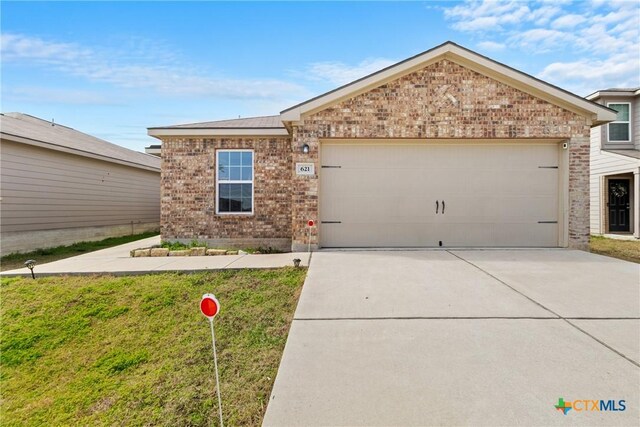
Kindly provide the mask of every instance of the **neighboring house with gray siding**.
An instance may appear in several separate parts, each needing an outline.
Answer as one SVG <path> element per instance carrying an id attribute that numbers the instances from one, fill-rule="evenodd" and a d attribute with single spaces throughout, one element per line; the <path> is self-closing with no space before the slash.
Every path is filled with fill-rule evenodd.
<path id="1" fill-rule="evenodd" d="M 130 150 L 64 126 L 21 113 L 0 114 L 0 235 L 2 255 L 86 241 L 149 231 L 159 228 L 160 205 L 160 161 L 158 157 Z"/>
<path id="2" fill-rule="evenodd" d="M 617 120 L 591 129 L 590 175 L 591 213 L 591 233 L 596 235 L 611 234 L 628 235 L 640 239 L 640 88 L 614 88 L 597 91 L 586 98 L 618 111 Z"/>

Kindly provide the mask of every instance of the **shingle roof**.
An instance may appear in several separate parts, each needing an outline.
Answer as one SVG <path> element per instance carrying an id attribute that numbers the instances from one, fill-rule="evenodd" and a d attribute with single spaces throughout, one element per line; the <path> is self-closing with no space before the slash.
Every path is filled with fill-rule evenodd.
<path id="1" fill-rule="evenodd" d="M 609 149 L 605 150 L 604 151 L 633 158 L 640 159 L 640 150 L 630 149 L 618 150 L 614 150 Z"/>
<path id="2" fill-rule="evenodd" d="M 11 136 L 39 142 L 48 145 L 53 149 L 60 148 L 69 149 L 77 154 L 92 157 L 99 157 L 107 161 L 114 161 L 137 167 L 151 168 L 159 171 L 161 161 L 158 157 L 128 149 L 90 135 L 81 132 L 69 127 L 57 124 L 36 117 L 21 113 L 1 113 L 0 118 L 0 133 L 3 138 L 11 139 Z"/>
<path id="3" fill-rule="evenodd" d="M 272 116 L 267 116 L 251 117 L 234 119 L 214 121 L 175 125 L 171 126 L 153 127 L 148 129 L 285 129 L 285 127 L 281 120 L 279 115 L 274 115 Z"/>
<path id="4" fill-rule="evenodd" d="M 640 91 L 640 87 L 636 87 L 632 88 L 614 88 L 602 89 L 592 93 L 584 97 L 589 100 L 596 100 L 604 96 L 611 96 L 616 93 L 620 93 L 624 96 L 637 96 Z"/>

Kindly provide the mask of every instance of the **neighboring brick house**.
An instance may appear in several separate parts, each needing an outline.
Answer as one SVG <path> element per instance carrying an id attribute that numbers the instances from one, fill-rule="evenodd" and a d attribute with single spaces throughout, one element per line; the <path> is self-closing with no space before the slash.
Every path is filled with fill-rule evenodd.
<path id="1" fill-rule="evenodd" d="M 611 234 L 640 238 L 640 88 L 613 88 L 598 91 L 585 98 L 618 111 L 616 120 L 606 125 L 591 128 L 591 160 L 590 168 L 591 178 L 590 182 L 591 198 L 591 233 L 596 235 Z"/>
<path id="2" fill-rule="evenodd" d="M 311 234 L 311 247 L 587 247 L 589 234 L 589 137 L 591 128 L 615 120 L 615 111 L 565 91 L 449 42 L 272 116 L 150 128 L 148 133 L 162 141 L 161 227 L 163 240 L 206 240 L 215 245 L 234 247 L 260 246 L 304 250 L 308 242 L 307 220 L 318 221 Z"/>

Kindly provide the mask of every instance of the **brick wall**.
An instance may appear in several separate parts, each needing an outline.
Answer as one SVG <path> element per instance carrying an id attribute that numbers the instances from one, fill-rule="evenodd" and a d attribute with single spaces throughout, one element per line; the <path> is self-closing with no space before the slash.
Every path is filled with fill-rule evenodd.
<path id="1" fill-rule="evenodd" d="M 539 99 L 447 60 L 443 60 L 367 92 L 341 102 L 319 112 L 303 117 L 298 125 L 293 127 L 291 144 L 294 162 L 316 162 L 317 167 L 319 141 L 325 138 L 504 138 L 515 139 L 538 138 L 561 138 L 569 140 L 569 246 L 582 248 L 588 246 L 589 226 L 589 122 L 584 117 Z M 318 181 L 317 176 L 309 178 L 294 177 L 295 188 L 292 199 L 292 228 L 294 248 L 303 248 L 307 240 L 305 224 L 308 218 L 317 218 L 318 206 Z M 300 153 L 299 148 L 306 143 L 312 150 L 306 155 Z M 313 235 L 312 243 L 317 244 L 319 236 Z"/>
<path id="2" fill-rule="evenodd" d="M 292 171 L 291 163 L 290 138 L 207 138 L 167 137 L 163 139 L 162 154 L 161 199 L 161 234 L 163 240 L 180 240 L 186 242 L 195 239 L 208 242 L 213 245 L 225 247 L 272 247 L 289 251 L 291 247 L 291 195 L 290 190 Z M 217 149 L 254 149 L 254 215 L 216 215 L 215 154 Z"/>

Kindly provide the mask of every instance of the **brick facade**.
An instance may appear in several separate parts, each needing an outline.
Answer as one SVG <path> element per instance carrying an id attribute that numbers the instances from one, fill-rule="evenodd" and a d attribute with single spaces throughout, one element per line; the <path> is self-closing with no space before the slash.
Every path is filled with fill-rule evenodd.
<path id="1" fill-rule="evenodd" d="M 194 239 L 208 242 L 213 245 L 233 248 L 262 247 L 272 247 L 284 250 L 291 250 L 291 161 L 290 138 L 204 138 L 168 137 L 163 139 L 162 155 L 161 204 L 161 234 L 163 240 L 188 242 Z M 217 149 L 254 149 L 254 215 L 216 215 L 215 155 Z"/>
<path id="2" fill-rule="evenodd" d="M 162 234 L 164 239 L 241 239 L 287 239 L 293 250 L 307 248 L 307 219 L 318 219 L 318 154 L 321 140 L 328 138 L 383 138 L 391 140 L 402 138 L 457 138 L 526 140 L 532 138 L 566 139 L 569 143 L 569 246 L 583 248 L 589 244 L 589 145 L 590 123 L 587 118 L 530 95 L 450 61 L 444 59 L 420 70 L 306 116 L 292 125 L 291 138 L 259 139 L 241 138 L 231 139 L 163 138 L 162 213 Z M 214 153 L 216 148 L 240 148 L 253 147 L 256 151 L 255 215 L 251 217 L 224 217 L 215 215 Z M 295 162 L 315 162 L 317 175 L 311 177 L 294 175 Z M 310 154 L 301 154 L 300 147 L 304 144 L 310 145 Z M 312 243 L 317 246 L 318 235 L 314 233 Z"/>
<path id="3" fill-rule="evenodd" d="M 569 213 L 568 217 L 569 221 L 569 247 L 580 249 L 588 249 L 590 232 L 590 190 L 589 186 L 590 174 L 590 140 L 587 131 L 587 136 L 572 136 L 569 142 Z"/>

